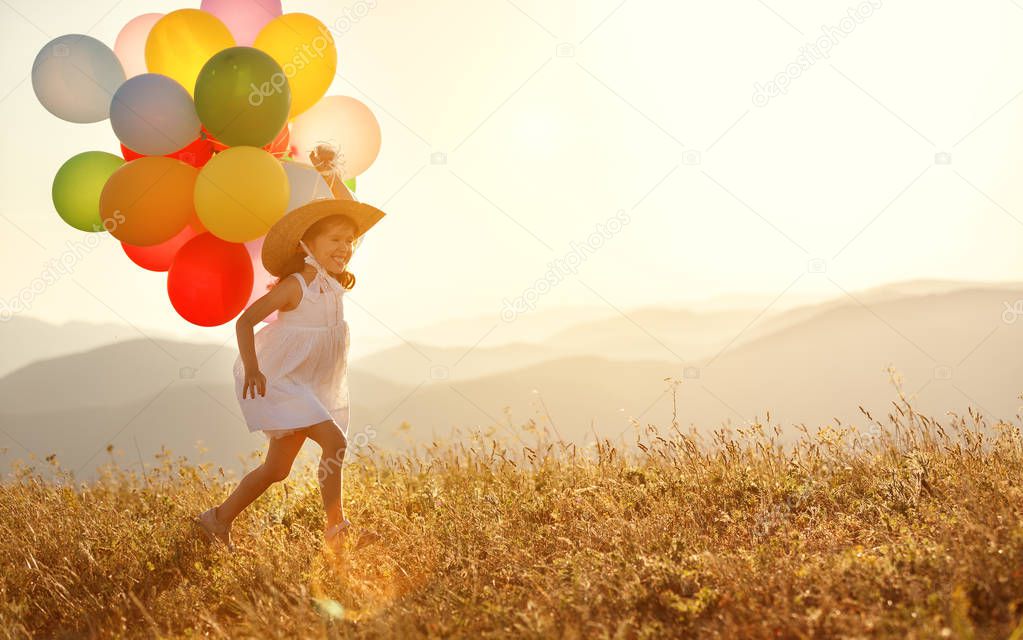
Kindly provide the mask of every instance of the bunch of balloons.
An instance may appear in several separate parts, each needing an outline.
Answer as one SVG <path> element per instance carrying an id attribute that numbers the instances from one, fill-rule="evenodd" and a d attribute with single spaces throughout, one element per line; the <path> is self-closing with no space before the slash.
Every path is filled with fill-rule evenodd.
<path id="1" fill-rule="evenodd" d="M 349 96 L 325 96 L 337 71 L 338 57 L 332 32 L 315 17 L 302 13 L 282 13 L 281 0 L 203 0 L 199 9 L 184 8 L 166 14 L 150 13 L 133 18 L 120 32 L 113 49 L 89 35 L 64 34 L 45 45 L 34 60 L 32 83 L 40 103 L 56 117 L 79 124 L 108 120 L 120 144 L 120 155 L 89 150 L 71 157 L 58 170 L 51 189 L 55 210 L 66 223 L 81 231 L 109 233 L 119 241 L 128 259 L 143 269 L 167 273 L 167 292 L 173 307 L 183 319 L 200 326 L 216 326 L 232 320 L 250 303 L 263 295 L 273 278 L 262 267 L 260 252 L 266 231 L 289 210 L 318 198 L 333 197 L 330 188 L 309 161 L 309 154 L 318 143 L 333 146 L 345 184 L 354 191 L 356 178 L 372 164 L 380 150 L 380 124 L 365 104 Z"/>

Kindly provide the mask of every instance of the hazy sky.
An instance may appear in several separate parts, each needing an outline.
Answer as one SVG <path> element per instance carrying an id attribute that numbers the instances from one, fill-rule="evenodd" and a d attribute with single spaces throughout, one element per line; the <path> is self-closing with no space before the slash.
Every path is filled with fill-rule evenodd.
<path id="1" fill-rule="evenodd" d="M 375 164 L 359 178 L 359 197 L 388 211 L 351 264 L 360 282 L 345 307 L 354 332 L 380 336 L 454 316 L 501 313 L 506 301 L 536 293 L 537 309 L 580 303 L 622 309 L 736 293 L 832 295 L 910 277 L 1015 281 L 1023 276 L 1023 192 L 1016 188 L 1023 171 L 1022 0 L 865 2 L 728 0 L 724 1 L 391 0 L 324 2 L 284 1 L 285 12 L 310 12 L 334 30 L 340 54 L 339 74 L 328 94 L 352 95 L 368 104 L 382 124 L 383 148 Z M 68 157 L 86 150 L 119 151 L 108 121 L 85 126 L 56 119 L 37 102 L 28 75 L 39 48 L 58 34 L 87 32 L 112 46 L 120 27 L 138 14 L 198 6 L 198 2 L 43 2 L 4 0 L 0 5 L 4 77 L 0 80 L 3 184 L 0 297 L 9 301 L 79 242 L 73 271 L 32 298 L 28 316 L 128 323 L 190 336 L 231 337 L 233 324 L 203 330 L 180 319 L 166 298 L 165 276 L 136 268 L 110 236 L 81 249 L 87 235 L 62 223 L 49 200 L 52 176 Z M 535 286 L 556 261 L 574 261 L 578 270 L 548 289 Z M 781 74 L 789 82 L 784 94 L 771 96 L 769 85 Z M 590 235 L 615 216 L 625 222 L 600 237 Z"/>

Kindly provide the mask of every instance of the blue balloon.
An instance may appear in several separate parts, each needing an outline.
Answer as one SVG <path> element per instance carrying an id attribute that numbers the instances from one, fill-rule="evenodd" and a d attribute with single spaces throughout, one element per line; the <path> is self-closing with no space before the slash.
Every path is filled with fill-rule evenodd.
<path id="1" fill-rule="evenodd" d="M 87 35 L 77 34 L 67 34 L 53 39 L 40 50 L 34 61 L 32 71 L 32 84 L 36 95 L 41 104 L 54 115 L 69 122 L 82 123 L 98 122 L 109 118 L 110 103 L 113 95 L 126 78 L 122 65 L 112 50 L 100 41 Z"/>
<path id="2" fill-rule="evenodd" d="M 187 90 L 172 78 L 161 74 L 147 73 L 135 76 L 124 82 L 114 95 L 110 107 L 110 121 L 115 134 L 126 147 L 142 155 L 161 156 L 176 152 L 194 141 L 200 135 L 201 124 L 191 97 Z"/>

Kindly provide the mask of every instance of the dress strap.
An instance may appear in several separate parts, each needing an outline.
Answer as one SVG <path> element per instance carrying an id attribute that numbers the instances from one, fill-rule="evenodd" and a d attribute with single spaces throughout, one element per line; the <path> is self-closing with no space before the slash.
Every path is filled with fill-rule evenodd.
<path id="1" fill-rule="evenodd" d="M 326 270 L 314 257 L 304 241 L 300 240 L 299 243 L 306 254 L 304 259 L 304 263 L 314 267 L 316 274 L 312 284 L 317 285 L 316 288 L 307 288 L 313 293 L 314 297 L 318 297 L 321 293 L 331 292 L 335 295 L 339 296 L 344 293 L 344 289 L 341 285 L 334 277 L 330 276 Z"/>

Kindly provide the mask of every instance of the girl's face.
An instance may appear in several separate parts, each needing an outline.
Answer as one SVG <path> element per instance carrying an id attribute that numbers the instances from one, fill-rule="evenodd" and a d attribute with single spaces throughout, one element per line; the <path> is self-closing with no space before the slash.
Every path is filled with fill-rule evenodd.
<path id="1" fill-rule="evenodd" d="M 308 243 L 309 248 L 315 258 L 330 274 L 341 274 L 351 257 L 354 248 L 355 230 L 351 223 L 346 220 L 329 226 Z"/>

